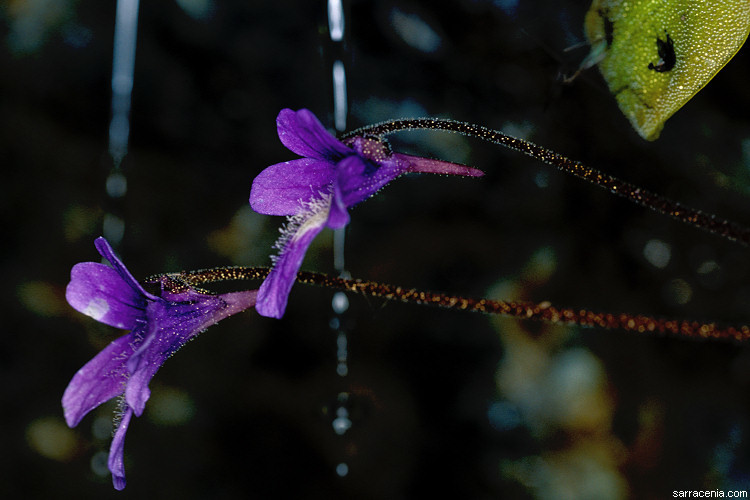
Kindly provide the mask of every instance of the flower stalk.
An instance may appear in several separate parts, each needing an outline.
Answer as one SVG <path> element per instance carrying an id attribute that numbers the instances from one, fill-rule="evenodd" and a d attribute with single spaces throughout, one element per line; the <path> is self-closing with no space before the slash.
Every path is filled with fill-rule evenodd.
<path id="1" fill-rule="evenodd" d="M 662 318 L 638 314 L 597 312 L 580 308 L 558 307 L 546 301 L 540 303 L 469 298 L 465 297 L 404 287 L 372 281 L 334 277 L 319 273 L 301 271 L 296 274 L 296 281 L 303 284 L 319 286 L 392 301 L 435 306 L 448 309 L 512 317 L 522 319 L 538 320 L 554 324 L 562 324 L 666 335 L 682 338 L 707 339 L 741 342 L 750 341 L 750 325 L 731 326 L 721 326 L 713 322 L 707 323 L 698 321 Z M 149 282 L 162 282 L 166 276 L 174 283 L 192 288 L 212 282 L 265 279 L 270 270 L 263 267 L 224 267 L 159 275 L 149 278 Z"/>
<path id="2" fill-rule="evenodd" d="M 510 136 L 499 131 L 478 125 L 446 119 L 432 118 L 419 118 L 417 119 L 399 119 L 363 127 L 350 132 L 340 137 L 343 142 L 355 137 L 364 136 L 384 137 L 389 134 L 400 131 L 427 129 L 458 133 L 512 149 L 557 168 L 563 172 L 585 180 L 642 206 L 646 207 L 690 225 L 750 247 L 750 228 L 715 216 L 687 206 L 619 179 L 528 141 Z"/>

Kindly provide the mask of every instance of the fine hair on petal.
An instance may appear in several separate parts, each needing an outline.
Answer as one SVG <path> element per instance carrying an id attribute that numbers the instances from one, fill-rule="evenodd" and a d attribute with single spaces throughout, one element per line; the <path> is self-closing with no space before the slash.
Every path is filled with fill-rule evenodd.
<path id="1" fill-rule="evenodd" d="M 319 192 L 317 197 L 314 197 L 307 201 L 300 200 L 300 205 L 301 209 L 295 214 L 287 216 L 287 221 L 279 228 L 280 236 L 271 248 L 278 250 L 278 255 L 271 255 L 271 260 L 274 266 L 280 257 L 284 254 L 285 250 L 290 242 L 300 237 L 306 232 L 308 228 L 315 227 L 325 224 L 330 210 L 333 196 L 332 192 L 326 193 Z"/>
<path id="2" fill-rule="evenodd" d="M 120 425 L 120 424 L 128 406 L 126 401 L 125 394 L 124 389 L 122 393 L 117 397 L 116 405 L 113 411 L 113 420 L 112 437 L 115 434 Z"/>

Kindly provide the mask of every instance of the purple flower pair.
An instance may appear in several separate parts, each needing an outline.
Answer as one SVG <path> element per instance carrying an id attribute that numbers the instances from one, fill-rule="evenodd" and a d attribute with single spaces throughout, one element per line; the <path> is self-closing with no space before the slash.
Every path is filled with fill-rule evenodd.
<path id="1" fill-rule="evenodd" d="M 287 215 L 289 220 L 275 246 L 279 251 L 272 270 L 259 289 L 256 309 L 260 315 L 278 318 L 283 317 L 288 296 L 307 249 L 315 237 L 326 227 L 334 229 L 345 227 L 349 221 L 348 209 L 371 196 L 384 186 L 404 173 L 415 172 L 469 176 L 481 176 L 484 172 L 470 167 L 442 161 L 391 152 L 388 143 L 381 138 L 356 136 L 343 142 L 330 135 L 313 113 L 305 109 L 297 111 L 283 109 L 277 117 L 277 127 L 280 140 L 291 151 L 304 157 L 267 167 L 254 179 L 250 197 L 251 207 L 257 212 L 269 215 Z"/>
<path id="2" fill-rule="evenodd" d="M 307 249 L 324 227 L 341 228 L 349 223 L 348 209 L 371 196 L 391 181 L 407 172 L 419 172 L 471 176 L 484 175 L 480 170 L 457 164 L 391 152 L 387 142 L 378 137 L 356 136 L 342 142 L 330 134 L 309 110 L 281 110 L 277 120 L 278 133 L 283 144 L 302 158 L 269 166 L 254 179 L 249 203 L 256 212 L 272 215 L 285 215 L 290 218 L 275 246 L 279 249 L 273 268 L 259 289 L 214 295 L 185 286 L 174 288 L 164 276 L 158 296 L 147 292 L 133 277 L 103 238 L 98 238 L 95 243 L 97 250 L 112 266 L 87 261 L 73 266 L 65 297 L 73 308 L 103 323 L 130 332 L 112 342 L 75 374 L 65 391 L 62 401 L 66 422 L 73 428 L 90 411 L 114 397 L 121 397 L 108 464 L 115 488 L 121 491 L 126 485 L 123 461 L 124 439 L 133 415 L 140 416 L 150 395 L 149 383 L 166 359 L 206 328 L 229 316 L 255 306 L 261 315 L 279 318 L 283 316 L 288 296 Z"/>
<path id="3" fill-rule="evenodd" d="M 149 293 L 138 283 L 116 255 L 105 239 L 99 237 L 95 243 L 97 250 L 112 266 L 91 262 L 79 263 L 73 267 L 66 297 L 71 306 L 80 312 L 108 325 L 131 331 L 112 342 L 76 373 L 63 394 L 62 403 L 67 424 L 72 428 L 90 411 L 114 397 L 122 397 L 116 420 L 116 427 L 110 449 L 108 466 L 112 474 L 114 487 L 119 490 L 126 487 L 123 460 L 124 440 L 132 415 L 140 416 L 150 395 L 148 383 L 166 359 L 206 328 L 227 317 L 249 308 L 255 304 L 257 290 L 214 295 L 190 289 L 173 291 L 162 282 L 162 289 L 159 295 Z"/>

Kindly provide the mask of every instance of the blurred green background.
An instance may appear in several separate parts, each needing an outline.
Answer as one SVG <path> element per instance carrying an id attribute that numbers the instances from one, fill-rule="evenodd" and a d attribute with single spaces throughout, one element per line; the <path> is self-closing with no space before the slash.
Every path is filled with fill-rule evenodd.
<path id="1" fill-rule="evenodd" d="M 0 155 L 2 166 L 2 334 L 0 338 L 0 498 L 428 498 L 665 498 L 680 489 L 750 490 L 750 349 L 741 346 L 548 325 L 350 297 L 351 307 L 340 319 L 348 338 L 349 375 L 337 376 L 337 334 L 330 328 L 332 291 L 296 286 L 282 322 L 245 313 L 214 327 L 167 362 L 155 378 L 145 414 L 132 422 L 126 442 L 127 489 L 115 493 L 105 468 L 113 405 L 104 405 L 71 431 L 64 424 L 59 398 L 74 372 L 119 333 L 71 310 L 63 298 L 72 265 L 99 258 L 92 245 L 107 212 L 125 220 L 125 237 L 118 251 L 135 276 L 229 264 L 266 265 L 282 218 L 255 215 L 247 205 L 251 181 L 266 166 L 295 157 L 276 139 L 275 116 L 282 107 L 308 108 L 332 126 L 331 64 L 337 53 L 328 40 L 325 1 L 192 0 L 141 2 L 129 153 L 122 167 L 128 183 L 124 198 L 108 199 L 103 185 L 113 165 L 107 151 L 115 2 L 14 0 L 0 6 Z M 489 126 L 530 140 L 650 190 L 738 222 L 750 223 L 750 53 L 743 49 L 712 82 L 668 122 L 658 142 L 644 142 L 630 127 L 595 69 L 564 85 L 559 75 L 573 73 L 588 49 L 565 50 L 582 41 L 586 1 L 453 0 L 449 1 L 345 1 L 347 34 L 344 50 L 350 110 L 349 128 L 397 117 L 440 116 Z M 353 210 L 346 241 L 346 267 L 354 277 L 470 296 L 541 301 L 567 306 L 729 322 L 747 322 L 750 293 L 749 250 L 655 214 L 513 152 L 459 136 L 439 133 L 402 133 L 393 137 L 396 150 L 466 163 L 488 172 L 483 180 L 425 176 L 402 178 Z M 302 268 L 332 273 L 332 233 L 318 237 Z M 353 426 L 341 436 L 331 423 L 343 403 Z M 349 470 L 343 478 L 335 469 L 344 462 Z"/>

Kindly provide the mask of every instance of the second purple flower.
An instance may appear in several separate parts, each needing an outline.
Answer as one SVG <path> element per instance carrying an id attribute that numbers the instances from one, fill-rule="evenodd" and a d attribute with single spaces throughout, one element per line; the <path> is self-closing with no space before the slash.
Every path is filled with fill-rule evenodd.
<path id="1" fill-rule="evenodd" d="M 251 207 L 257 212 L 269 215 L 285 215 L 289 218 L 275 247 L 279 250 L 271 272 L 259 289 L 256 308 L 260 315 L 278 318 L 283 317 L 288 296 L 307 249 L 314 238 L 326 227 L 334 229 L 343 227 L 349 223 L 348 209 L 371 196 L 391 181 L 408 172 L 418 172 L 467 176 L 483 176 L 483 171 L 454 163 L 391 152 L 388 144 L 379 138 L 357 136 L 342 142 L 329 133 L 313 113 L 306 109 L 297 110 L 283 109 L 276 118 L 279 139 L 289 149 L 303 158 L 276 164 L 265 169 L 254 179 L 250 197 Z"/>

